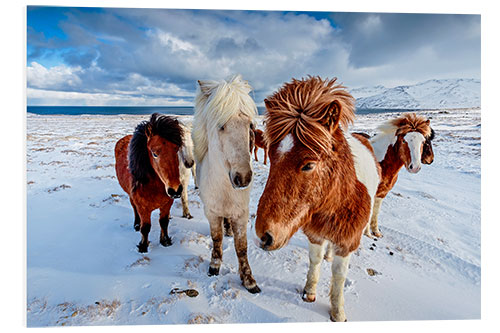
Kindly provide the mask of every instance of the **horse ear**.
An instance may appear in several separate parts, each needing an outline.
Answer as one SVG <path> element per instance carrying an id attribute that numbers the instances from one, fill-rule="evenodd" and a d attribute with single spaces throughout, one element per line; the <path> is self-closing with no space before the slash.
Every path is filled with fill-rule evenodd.
<path id="1" fill-rule="evenodd" d="M 201 92 L 205 95 L 210 95 L 210 92 L 213 85 L 212 86 L 211 81 L 200 80 L 196 81 L 198 82 Z"/>
<path id="2" fill-rule="evenodd" d="M 340 103 L 336 100 L 335 100 L 326 106 L 324 111 L 326 116 L 326 122 L 324 125 L 328 128 L 330 132 L 334 132 L 337 128 L 339 123 L 341 111 L 342 108 Z"/>
<path id="3" fill-rule="evenodd" d="M 151 138 L 152 134 L 152 127 L 151 123 L 148 123 L 145 128 L 145 134 L 148 140 Z"/>

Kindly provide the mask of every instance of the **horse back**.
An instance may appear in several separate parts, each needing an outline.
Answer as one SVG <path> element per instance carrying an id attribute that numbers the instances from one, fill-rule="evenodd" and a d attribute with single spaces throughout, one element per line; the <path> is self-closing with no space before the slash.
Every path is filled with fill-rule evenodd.
<path id="1" fill-rule="evenodd" d="M 129 144 L 132 138 L 132 135 L 128 135 L 118 140 L 115 146 L 115 168 L 118 181 L 123 190 L 130 195 L 132 187 L 132 176 L 129 171 L 128 166 L 128 152 Z"/>

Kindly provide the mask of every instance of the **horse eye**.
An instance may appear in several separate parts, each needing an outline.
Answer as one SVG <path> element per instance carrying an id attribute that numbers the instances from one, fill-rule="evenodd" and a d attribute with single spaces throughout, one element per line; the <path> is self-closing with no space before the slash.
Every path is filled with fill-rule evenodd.
<path id="1" fill-rule="evenodd" d="M 309 171 L 313 169 L 315 165 L 315 163 L 307 163 L 307 164 L 303 166 L 301 170 L 304 171 Z"/>
<path id="2" fill-rule="evenodd" d="M 219 128 L 220 131 L 224 131 L 224 125 Z"/>
<path id="3" fill-rule="evenodd" d="M 250 129 L 252 129 L 253 131 L 254 127 L 253 123 L 250 123 Z"/>
<path id="4" fill-rule="evenodd" d="M 159 157 L 158 156 L 155 152 L 151 151 L 153 157 L 155 158 Z"/>

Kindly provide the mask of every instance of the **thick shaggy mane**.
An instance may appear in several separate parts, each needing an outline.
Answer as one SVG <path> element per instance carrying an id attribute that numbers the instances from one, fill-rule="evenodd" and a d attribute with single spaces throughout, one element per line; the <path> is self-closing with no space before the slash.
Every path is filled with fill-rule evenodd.
<path id="1" fill-rule="evenodd" d="M 134 183 L 144 184 L 148 182 L 149 176 L 155 172 L 151 165 L 149 157 L 149 152 L 147 148 L 148 136 L 154 135 L 158 135 L 178 146 L 182 146 L 183 142 L 182 138 L 183 134 L 183 130 L 177 120 L 171 117 L 154 113 L 151 117 L 149 121 L 144 121 L 137 125 L 129 146 L 129 170 L 133 177 Z"/>
<path id="2" fill-rule="evenodd" d="M 416 131 L 422 134 L 426 138 L 431 136 L 432 132 L 429 121 L 423 116 L 419 116 L 415 113 L 407 113 L 399 117 L 391 120 L 384 126 L 389 127 L 396 129 L 396 135 L 404 135 L 410 132 Z"/>
<path id="3" fill-rule="evenodd" d="M 267 110 L 265 135 L 268 145 L 279 142 L 289 133 L 294 134 L 301 143 L 315 153 L 327 152 L 331 150 L 332 140 L 332 133 L 338 124 L 342 125 L 343 130 L 347 130 L 348 125 L 354 121 L 354 99 L 343 85 L 336 83 L 336 78 L 323 80 L 319 77 L 310 76 L 306 79 L 299 80 L 294 79 L 289 83 L 285 83 L 279 90 L 265 100 Z"/>
<path id="4" fill-rule="evenodd" d="M 195 114 L 193 124 L 192 137 L 194 145 L 194 150 L 195 160 L 199 163 L 203 160 L 208 150 L 208 131 L 216 129 L 222 126 L 232 117 L 240 112 L 246 115 L 253 120 L 257 113 L 257 109 L 253 100 L 249 94 L 253 89 L 248 83 L 242 79 L 241 75 L 236 75 L 227 80 L 215 81 L 197 81 L 199 83 L 195 100 Z"/>

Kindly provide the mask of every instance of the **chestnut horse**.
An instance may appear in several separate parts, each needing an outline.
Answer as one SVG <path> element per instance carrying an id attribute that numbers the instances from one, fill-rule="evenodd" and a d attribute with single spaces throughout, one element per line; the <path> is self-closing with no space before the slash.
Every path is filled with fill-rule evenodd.
<path id="1" fill-rule="evenodd" d="M 365 227 L 369 220 L 380 175 L 371 146 L 366 138 L 350 135 L 347 131 L 348 124 L 354 120 L 354 99 L 342 85 L 336 83 L 336 79 L 327 80 L 312 76 L 301 80 L 292 79 L 265 101 L 267 110 L 265 136 L 268 143 L 270 162 L 269 176 L 258 206 L 255 229 L 261 247 L 265 250 L 275 250 L 284 246 L 299 228 L 308 236 L 310 264 L 303 296 L 304 301 L 314 301 L 316 297 L 316 287 L 319 278 L 320 266 L 327 243 L 332 242 L 334 250 L 330 297 L 331 304 L 330 317 L 332 321 L 345 321 L 343 289 L 351 253 L 358 248 Z"/>
<path id="2" fill-rule="evenodd" d="M 255 145 L 254 150 L 255 160 L 258 161 L 257 152 L 259 148 L 263 149 L 264 151 L 264 165 L 267 165 L 268 152 L 266 143 L 265 143 L 263 130 L 256 129 L 254 130 L 255 138 Z"/>
<path id="3" fill-rule="evenodd" d="M 170 117 L 153 113 L 149 121 L 141 122 L 136 128 L 134 134 L 125 136 L 117 142 L 115 147 L 116 171 L 118 180 L 122 188 L 129 196 L 135 214 L 134 229 L 142 233 L 142 238 L 139 244 L 137 245 L 139 252 L 147 252 L 149 243 L 148 238 L 151 227 L 151 211 L 160 208 L 160 216 L 159 221 L 161 228 L 160 244 L 167 247 L 173 243 L 168 235 L 169 214 L 174 198 L 179 198 L 183 190 L 179 177 L 179 165 L 178 152 L 182 144 L 182 136 L 183 132 L 178 121 Z"/>
<path id="4" fill-rule="evenodd" d="M 222 251 L 223 229 L 227 235 L 234 233 L 234 243 L 239 265 L 239 273 L 244 287 L 251 293 L 259 293 L 260 289 L 253 277 L 247 256 L 247 228 L 249 217 L 249 206 L 250 194 L 253 177 L 251 154 L 254 144 L 253 120 L 258 110 L 249 94 L 252 87 L 238 75 L 227 81 L 198 81 L 199 85 L 195 100 L 195 111 L 192 134 L 200 195 L 204 208 L 204 212 L 210 224 L 210 231 L 213 244 L 211 261 L 208 272 L 209 276 L 218 275 L 222 261 Z"/>
<path id="5" fill-rule="evenodd" d="M 394 186 L 397 180 L 400 169 L 404 166 L 408 172 L 415 174 L 419 172 L 422 164 L 432 164 L 434 157 L 432 146 L 432 141 L 434 137 L 434 132 L 430 125 L 430 120 L 418 115 L 414 113 L 408 113 L 391 120 L 378 127 L 378 133 L 374 136 L 370 140 L 381 167 L 382 175 L 380 183 L 377 190 L 372 216 L 370 222 L 370 228 L 365 229 L 365 234 L 370 237 L 374 236 L 379 237 L 383 237 L 378 227 L 378 216 L 383 199 L 384 199 Z"/>

